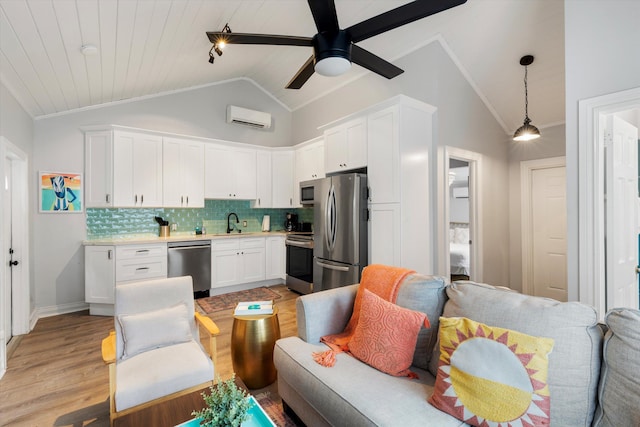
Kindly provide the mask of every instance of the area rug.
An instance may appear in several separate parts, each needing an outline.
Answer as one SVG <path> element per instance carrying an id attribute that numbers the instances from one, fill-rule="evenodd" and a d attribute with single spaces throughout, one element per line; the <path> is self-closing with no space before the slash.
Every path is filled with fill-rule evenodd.
<path id="1" fill-rule="evenodd" d="M 279 294 L 266 287 L 257 288 L 240 291 L 197 299 L 196 301 L 203 311 L 207 314 L 223 310 L 235 308 L 238 302 L 245 301 L 257 301 L 274 300 L 282 297 Z"/>
<path id="2" fill-rule="evenodd" d="M 279 427 L 297 427 L 297 425 L 284 411 L 281 401 L 277 401 L 271 398 L 271 393 L 265 392 L 254 396 L 260 405 L 275 424 Z"/>

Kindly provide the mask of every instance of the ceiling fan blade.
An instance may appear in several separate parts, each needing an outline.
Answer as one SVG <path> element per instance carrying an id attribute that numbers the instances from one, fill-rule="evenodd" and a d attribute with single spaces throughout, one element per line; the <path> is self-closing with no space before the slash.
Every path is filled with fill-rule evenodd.
<path id="1" fill-rule="evenodd" d="M 223 41 L 228 44 L 242 44 L 265 45 L 277 45 L 300 46 L 312 46 L 312 38 L 308 37 L 303 37 L 283 35 L 255 34 L 245 33 L 207 32 L 207 35 L 211 43 L 216 43 Z"/>
<path id="2" fill-rule="evenodd" d="M 300 89 L 306 82 L 314 73 L 314 56 L 312 55 L 298 71 L 296 74 L 286 86 L 287 89 Z"/>
<path id="3" fill-rule="evenodd" d="M 336 10 L 334 0 L 307 0 L 312 13 L 316 27 L 319 32 L 337 31 L 339 28 Z"/>
<path id="4" fill-rule="evenodd" d="M 352 41 L 355 43 L 407 24 L 465 3 L 468 0 L 416 0 L 356 24 L 346 29 L 351 35 Z"/>
<path id="5" fill-rule="evenodd" d="M 352 62 L 357 64 L 386 78 L 392 79 L 405 71 L 387 61 L 356 45 L 352 45 L 351 56 Z"/>

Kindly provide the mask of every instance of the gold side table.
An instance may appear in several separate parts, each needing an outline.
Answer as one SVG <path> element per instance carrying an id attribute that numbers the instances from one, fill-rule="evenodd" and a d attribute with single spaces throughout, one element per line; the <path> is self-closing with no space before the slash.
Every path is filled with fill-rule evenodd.
<path id="1" fill-rule="evenodd" d="M 260 315 L 234 315 L 231 339 L 231 353 L 233 368 L 237 376 L 241 378 L 249 389 L 257 389 L 262 388 L 276 381 L 276 371 L 273 361 L 273 354 L 275 343 L 280 337 L 280 332 L 277 306 L 272 314 Z"/>

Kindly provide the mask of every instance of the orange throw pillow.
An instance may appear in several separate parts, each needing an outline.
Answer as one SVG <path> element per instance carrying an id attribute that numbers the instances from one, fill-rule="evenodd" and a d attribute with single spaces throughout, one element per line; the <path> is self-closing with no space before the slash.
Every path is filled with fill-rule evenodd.
<path id="1" fill-rule="evenodd" d="M 428 320 L 426 314 L 401 307 L 387 301 L 365 289 L 363 296 L 359 321 L 354 334 L 348 345 L 349 350 L 354 357 L 381 371 L 394 376 L 416 376 L 408 370 L 411 365 L 419 332 L 423 324 L 428 325 Z"/>

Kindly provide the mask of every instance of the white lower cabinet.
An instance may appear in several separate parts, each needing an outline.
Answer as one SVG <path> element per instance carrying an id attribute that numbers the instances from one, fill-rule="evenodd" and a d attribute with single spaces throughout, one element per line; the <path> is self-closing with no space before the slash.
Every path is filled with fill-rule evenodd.
<path id="1" fill-rule="evenodd" d="M 400 203 L 390 203 L 386 204 L 371 204 L 369 207 L 369 264 L 401 265 L 401 260 L 400 207 Z"/>
<path id="2" fill-rule="evenodd" d="M 266 239 L 265 276 L 266 279 L 285 279 L 286 271 L 286 257 L 285 236 L 274 236 L 272 237 L 267 237 Z"/>
<path id="3" fill-rule="evenodd" d="M 91 314 L 100 314 L 100 308 L 105 304 L 110 305 L 114 304 L 115 268 L 115 246 L 85 246 L 85 301 L 90 304 Z"/>
<path id="4" fill-rule="evenodd" d="M 232 238 L 216 240 L 212 240 L 212 288 L 217 288 L 239 284 L 265 280 L 265 239 L 261 237 L 259 238 Z"/>
<path id="5" fill-rule="evenodd" d="M 126 245 L 118 246 L 85 246 L 85 301 L 90 304 L 90 314 L 101 315 L 113 315 L 113 309 L 115 288 L 118 284 L 135 281 L 167 277 L 167 244 Z"/>

